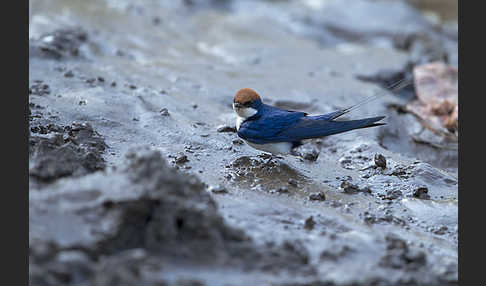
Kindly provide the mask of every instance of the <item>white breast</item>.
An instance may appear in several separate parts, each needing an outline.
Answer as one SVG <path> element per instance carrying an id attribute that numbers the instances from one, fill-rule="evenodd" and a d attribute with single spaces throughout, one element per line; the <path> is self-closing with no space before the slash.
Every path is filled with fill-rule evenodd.
<path id="1" fill-rule="evenodd" d="M 256 144 L 249 142 L 245 140 L 247 144 L 255 149 L 259 150 L 273 154 L 286 154 L 290 153 L 293 145 L 289 142 L 270 143 L 266 144 Z M 252 116 L 257 113 L 257 110 L 250 108 L 241 108 L 239 111 L 235 110 L 237 114 L 236 125 L 236 129 L 238 130 L 243 122 L 248 118 Z"/>
<path id="2" fill-rule="evenodd" d="M 236 124 L 236 130 L 240 130 L 239 129 L 241 125 L 245 119 L 245 118 L 238 116 L 237 115 Z"/>
<path id="3" fill-rule="evenodd" d="M 245 120 L 250 117 L 254 115 L 258 112 L 256 109 L 250 108 L 245 108 L 235 109 L 233 104 L 233 109 L 234 109 L 237 115 L 236 124 L 236 129 L 239 130 L 239 128 L 243 122 Z"/>
<path id="4" fill-rule="evenodd" d="M 288 154 L 291 152 L 292 148 L 292 144 L 289 142 L 268 143 L 266 144 L 256 144 L 249 142 L 245 140 L 246 143 L 250 146 L 258 150 L 259 150 L 273 154 Z"/>

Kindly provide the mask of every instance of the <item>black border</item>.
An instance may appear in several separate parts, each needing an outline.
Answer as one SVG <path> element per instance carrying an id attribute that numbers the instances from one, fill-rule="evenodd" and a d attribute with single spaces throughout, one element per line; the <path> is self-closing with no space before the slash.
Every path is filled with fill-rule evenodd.
<path id="1" fill-rule="evenodd" d="M 28 113 L 29 59 L 28 40 L 29 16 L 28 12 L 29 6 L 29 1 L 14 1 L 4 8 L 5 17 L 2 17 L 3 38 L 2 51 L 3 64 L 2 91 L 2 114 L 3 124 L 2 141 L 4 177 L 7 181 L 3 183 L 2 190 L 1 208 L 2 242 L 4 266 L 2 270 L 2 280 L 5 285 L 28 285 L 29 278 L 28 269 L 28 193 L 29 189 L 28 168 L 28 140 L 29 134 Z"/>
<path id="2" fill-rule="evenodd" d="M 459 285 L 480 285 L 484 271 L 482 262 L 476 263 L 474 256 L 479 256 L 483 251 L 478 246 L 484 245 L 484 236 L 482 235 L 484 223 L 482 220 L 484 207 L 484 190 L 481 183 L 475 184 L 474 178 L 481 178 L 483 170 L 479 156 L 483 152 L 480 145 L 484 145 L 483 136 L 486 123 L 483 118 L 485 105 L 480 102 L 484 88 L 480 86 L 484 79 L 483 72 L 468 69 L 467 64 L 469 62 L 481 64 L 484 60 L 482 56 L 485 50 L 481 34 L 482 26 L 476 26 L 472 19 L 484 19 L 483 10 L 479 8 L 474 9 L 473 5 L 468 5 L 476 2 L 459 0 L 458 19 L 459 31 L 458 35 L 459 55 L 459 154 L 459 181 L 458 194 L 459 202 L 458 249 Z M 479 86 L 473 86 L 473 82 L 478 82 Z M 472 78 L 476 77 L 477 81 Z"/>

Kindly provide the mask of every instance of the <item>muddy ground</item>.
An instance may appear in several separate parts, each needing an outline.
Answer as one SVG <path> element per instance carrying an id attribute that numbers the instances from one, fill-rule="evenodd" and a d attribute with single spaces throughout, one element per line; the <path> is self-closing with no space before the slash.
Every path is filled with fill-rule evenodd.
<path id="1" fill-rule="evenodd" d="M 443 19 L 429 10 L 424 12 L 403 1 L 245 1 L 241 0 L 131 1 L 90 0 L 86 1 L 30 0 L 29 55 L 29 276 L 31 285 L 458 285 L 458 217 L 457 142 L 425 127 L 420 118 L 405 109 L 416 98 L 414 85 L 395 93 L 391 92 L 349 114 L 347 118 L 386 115 L 386 126 L 359 130 L 310 141 L 299 148 L 300 157 L 288 156 L 266 163 L 266 157 L 240 140 L 234 131 L 235 116 L 231 108 L 234 92 L 246 86 L 258 91 L 266 103 L 314 114 L 324 113 L 352 105 L 401 78 L 411 78 L 414 67 L 437 60 L 457 68 L 457 17 Z"/>

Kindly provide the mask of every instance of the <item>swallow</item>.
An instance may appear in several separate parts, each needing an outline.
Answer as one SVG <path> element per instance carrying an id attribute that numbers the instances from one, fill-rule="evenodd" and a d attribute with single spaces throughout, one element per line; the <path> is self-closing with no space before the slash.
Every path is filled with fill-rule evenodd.
<path id="1" fill-rule="evenodd" d="M 286 110 L 271 106 L 263 103 L 257 92 L 249 88 L 242 88 L 234 95 L 233 108 L 237 116 L 236 123 L 237 135 L 244 140 L 247 144 L 255 149 L 269 153 L 272 155 L 283 155 L 290 154 L 295 155 L 294 149 L 303 144 L 303 140 L 323 137 L 358 129 L 380 126 L 386 124 L 378 122 L 386 116 L 380 116 L 355 120 L 344 120 L 335 120 L 365 102 L 363 102 L 345 109 L 338 110 L 327 114 L 311 116 L 304 112 Z"/>

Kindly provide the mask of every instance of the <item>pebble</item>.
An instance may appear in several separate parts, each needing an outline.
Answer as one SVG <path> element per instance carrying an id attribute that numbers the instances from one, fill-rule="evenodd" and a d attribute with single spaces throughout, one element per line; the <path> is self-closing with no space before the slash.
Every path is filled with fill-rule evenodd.
<path id="1" fill-rule="evenodd" d="M 236 128 L 231 126 L 225 125 L 221 125 L 217 127 L 217 132 L 223 133 L 228 132 L 236 133 L 234 132 L 236 132 Z"/>
<path id="2" fill-rule="evenodd" d="M 312 230 L 314 227 L 316 223 L 313 219 L 313 216 L 308 217 L 305 221 L 304 228 L 308 230 Z"/>
<path id="3" fill-rule="evenodd" d="M 162 116 L 169 116 L 170 114 L 167 108 L 163 108 L 159 111 Z"/>
<path id="4" fill-rule="evenodd" d="M 212 193 L 217 194 L 224 194 L 228 193 L 227 189 L 223 186 L 221 185 L 217 185 L 215 186 L 211 186 L 209 189 Z"/>
<path id="5" fill-rule="evenodd" d="M 413 197 L 420 198 L 418 199 L 423 199 L 427 200 L 430 199 L 430 195 L 428 195 L 428 188 L 426 187 L 419 187 L 413 191 Z"/>
<path id="6" fill-rule="evenodd" d="M 175 159 L 175 163 L 179 164 L 183 164 L 187 162 L 189 162 L 188 158 L 185 154 L 181 153 L 177 154 L 179 155 L 176 155 Z"/>
<path id="7" fill-rule="evenodd" d="M 235 139 L 231 142 L 235 145 L 243 145 L 244 143 L 244 141 L 240 139 Z"/>
<path id="8" fill-rule="evenodd" d="M 283 193 L 287 193 L 289 192 L 287 188 L 288 187 L 283 186 L 281 187 L 280 187 L 277 189 L 272 191 L 272 193 L 278 193 L 282 194 Z"/>
<path id="9" fill-rule="evenodd" d="M 387 162 L 386 163 L 386 158 L 381 154 L 375 154 L 374 160 L 375 164 L 377 167 L 386 168 Z"/>
<path id="10" fill-rule="evenodd" d="M 298 187 L 298 183 L 297 180 L 291 178 L 288 180 L 288 184 L 295 187 Z"/>
<path id="11" fill-rule="evenodd" d="M 316 193 L 309 195 L 309 197 L 308 198 L 313 201 L 323 201 L 327 198 L 325 198 L 325 194 L 322 192 L 318 192 L 320 193 Z"/>

